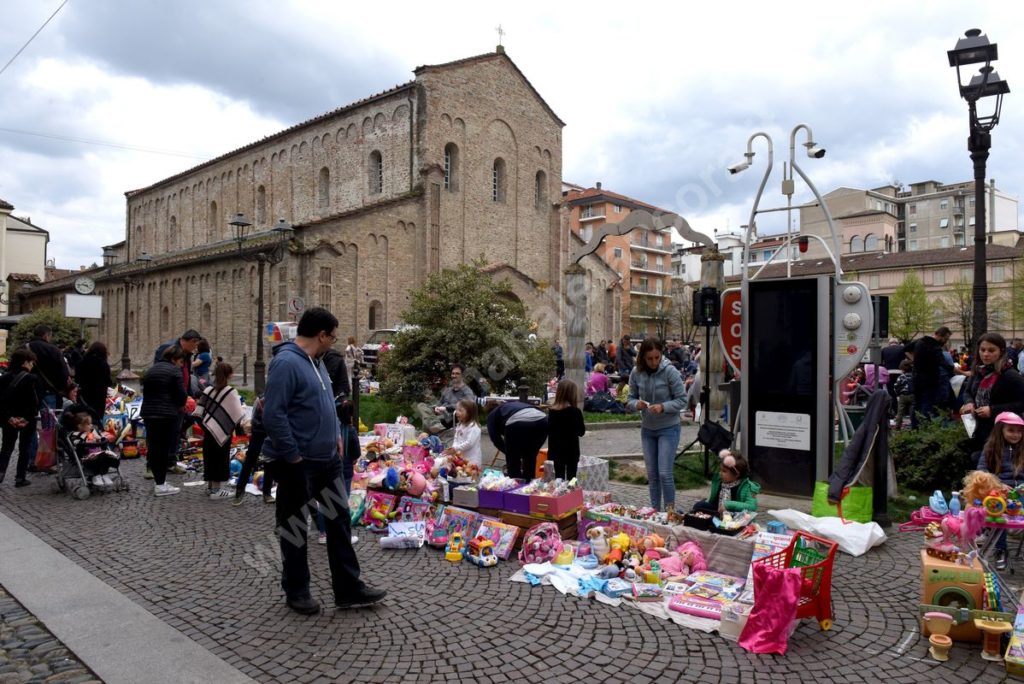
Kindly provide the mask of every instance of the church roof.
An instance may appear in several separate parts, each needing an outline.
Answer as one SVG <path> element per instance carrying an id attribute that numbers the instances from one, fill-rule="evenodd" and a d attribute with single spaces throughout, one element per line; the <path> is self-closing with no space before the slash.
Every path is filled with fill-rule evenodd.
<path id="1" fill-rule="evenodd" d="M 536 89 L 514 62 L 505 52 L 503 47 L 499 46 L 496 52 L 486 53 L 437 65 L 424 65 L 416 68 L 413 73 L 417 75 L 423 73 L 470 65 L 497 59 L 504 59 L 510 65 L 532 92 L 551 117 L 561 126 L 565 127 L 565 122 L 561 120 Z"/>
<path id="2" fill-rule="evenodd" d="M 1 198 L 0 199 L 0 209 L 10 210 L 14 210 L 14 206 L 9 203 Z"/>

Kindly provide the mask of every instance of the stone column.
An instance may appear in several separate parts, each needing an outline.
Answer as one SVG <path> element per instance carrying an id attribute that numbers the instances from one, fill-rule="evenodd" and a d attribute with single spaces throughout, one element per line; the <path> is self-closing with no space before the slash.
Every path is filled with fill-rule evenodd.
<path id="1" fill-rule="evenodd" d="M 588 319 L 586 281 L 586 269 L 577 263 L 565 268 L 566 340 L 564 355 L 566 377 L 576 383 L 582 393 L 585 388 L 585 348 Z"/>
<path id="2" fill-rule="evenodd" d="M 718 423 L 723 407 L 728 403 L 728 393 L 719 389 L 719 385 L 724 382 L 724 374 L 723 370 L 724 358 L 719 337 L 719 328 L 715 327 L 711 330 L 710 343 L 710 348 L 704 349 L 702 355 L 707 354 L 707 358 L 701 360 L 701 371 L 705 369 L 708 360 L 710 360 L 710 418 Z M 724 265 L 724 256 L 715 248 L 706 248 L 702 254 L 701 259 L 701 268 L 700 287 L 714 287 L 721 293 L 725 288 Z M 707 338 L 706 331 L 702 330 L 700 334 L 702 347 L 706 342 Z"/>

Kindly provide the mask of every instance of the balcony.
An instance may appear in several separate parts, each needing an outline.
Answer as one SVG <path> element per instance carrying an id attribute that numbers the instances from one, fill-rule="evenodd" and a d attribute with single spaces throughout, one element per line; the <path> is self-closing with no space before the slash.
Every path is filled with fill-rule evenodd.
<path id="1" fill-rule="evenodd" d="M 655 265 L 644 260 L 630 262 L 630 269 L 636 271 L 641 271 L 665 275 L 669 273 L 668 269 L 662 266 Z"/>
<path id="2" fill-rule="evenodd" d="M 638 236 L 634 235 L 631 239 L 630 243 L 632 248 L 646 250 L 662 254 L 672 254 L 671 240 L 657 243 L 649 238 L 645 231 L 642 235 Z"/>
<path id="3" fill-rule="evenodd" d="M 582 223 L 601 219 L 605 219 L 606 216 L 603 209 L 596 210 L 591 207 L 584 207 L 580 213 L 580 222 Z"/>
<path id="4" fill-rule="evenodd" d="M 662 297 L 669 297 L 669 294 L 657 289 L 658 288 L 648 285 L 630 285 L 630 293 L 636 295 Z"/>

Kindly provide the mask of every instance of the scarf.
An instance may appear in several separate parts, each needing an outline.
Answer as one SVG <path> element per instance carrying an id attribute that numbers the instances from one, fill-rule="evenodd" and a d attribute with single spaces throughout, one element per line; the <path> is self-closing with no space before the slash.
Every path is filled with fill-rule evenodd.
<path id="1" fill-rule="evenodd" d="M 197 401 L 197 411 L 204 429 L 212 436 L 219 445 L 224 446 L 229 443 L 232 433 L 244 416 L 244 411 L 241 405 L 239 394 L 231 387 L 227 385 L 219 390 L 209 385 Z"/>
<path id="2" fill-rule="evenodd" d="M 720 490 L 718 498 L 718 506 L 719 510 L 725 510 L 725 504 L 732 499 L 732 491 L 741 483 L 738 479 L 731 482 L 721 482 Z"/>
<path id="3" fill-rule="evenodd" d="M 991 406 L 991 393 L 994 386 L 999 377 L 993 365 L 989 364 L 984 366 L 980 370 L 982 374 L 975 397 L 975 407 Z"/>

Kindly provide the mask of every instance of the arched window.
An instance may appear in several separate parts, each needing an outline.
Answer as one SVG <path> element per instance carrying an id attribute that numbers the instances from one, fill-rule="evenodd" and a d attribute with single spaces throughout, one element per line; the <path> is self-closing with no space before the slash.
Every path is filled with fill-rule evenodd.
<path id="1" fill-rule="evenodd" d="M 369 160 L 368 178 L 369 182 L 369 193 L 373 195 L 382 193 L 383 189 L 383 166 L 381 153 L 376 150 L 370 153 Z"/>
<path id="2" fill-rule="evenodd" d="M 218 218 L 218 209 L 216 201 L 211 201 L 209 209 L 208 235 L 208 239 L 211 243 L 214 241 L 219 233 Z"/>
<path id="3" fill-rule="evenodd" d="M 381 302 L 376 299 L 369 304 L 368 321 L 368 328 L 372 331 L 383 325 L 383 308 Z"/>
<path id="4" fill-rule="evenodd" d="M 865 239 L 864 251 L 877 251 L 879 248 L 878 243 L 879 243 L 877 235 L 872 234 L 868 234 Z"/>
<path id="5" fill-rule="evenodd" d="M 497 202 L 505 202 L 506 194 L 506 166 L 505 161 L 501 158 L 496 158 L 492 167 L 492 201 Z"/>
<path id="6" fill-rule="evenodd" d="M 135 233 L 135 241 L 134 250 L 136 255 L 140 255 L 146 251 L 143 244 L 143 230 L 141 225 L 136 226 Z"/>
<path id="7" fill-rule="evenodd" d="M 444 147 L 444 189 L 454 192 L 458 190 L 459 162 L 459 151 L 457 145 L 450 143 Z"/>
<path id="8" fill-rule="evenodd" d="M 161 310 L 160 315 L 160 326 L 162 335 L 166 335 L 170 334 L 170 315 L 168 306 L 164 306 Z"/>
<path id="9" fill-rule="evenodd" d="M 179 240 L 177 222 L 176 216 L 172 215 L 169 220 L 168 237 L 168 251 L 173 251 L 179 248 Z"/>
<path id="10" fill-rule="evenodd" d="M 850 249 L 851 253 L 862 252 L 864 249 L 864 243 L 863 239 L 859 236 L 855 236 L 851 238 L 850 245 Z"/>
<path id="11" fill-rule="evenodd" d="M 267 224 L 267 208 L 266 191 L 265 186 L 261 185 L 257 188 L 256 199 L 256 222 L 257 226 L 263 226 Z"/>
<path id="12" fill-rule="evenodd" d="M 212 311 L 211 304 L 207 302 L 203 304 L 201 316 L 202 326 L 208 330 L 212 330 Z"/>
<path id="13" fill-rule="evenodd" d="M 547 179 L 546 174 L 543 170 L 539 170 L 536 175 L 535 182 L 535 207 L 542 210 L 547 200 Z"/>
<path id="14" fill-rule="evenodd" d="M 320 169 L 318 181 L 318 202 L 320 208 L 327 208 L 330 203 L 330 173 L 328 167 L 324 167 Z"/>

